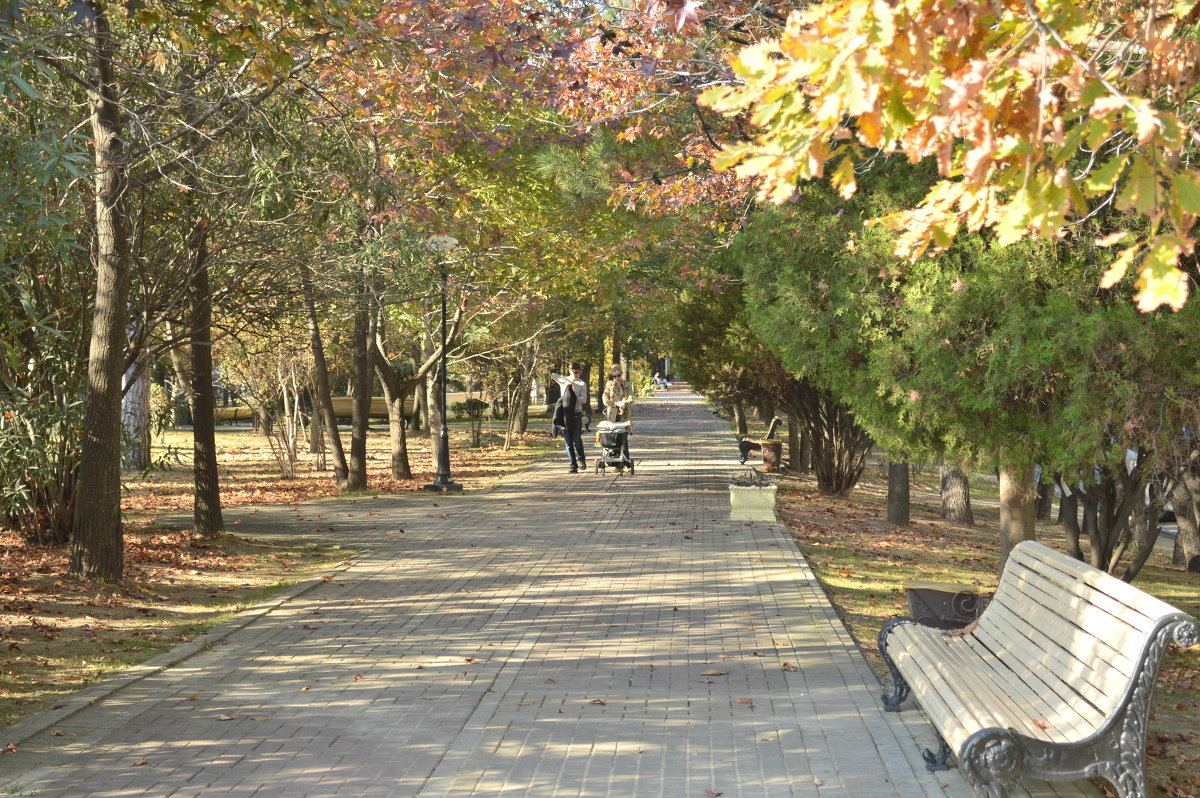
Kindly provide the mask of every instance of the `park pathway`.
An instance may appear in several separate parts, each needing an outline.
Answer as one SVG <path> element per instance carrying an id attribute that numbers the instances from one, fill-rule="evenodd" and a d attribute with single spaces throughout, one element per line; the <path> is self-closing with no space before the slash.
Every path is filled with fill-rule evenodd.
<path id="1" fill-rule="evenodd" d="M 408 495 L 229 510 L 225 517 L 239 532 L 333 538 L 359 552 L 345 568 L 229 628 L 210 633 L 207 645 L 174 665 L 131 680 L 97 685 L 64 706 L 5 730 L 21 736 L 18 753 L 0 756 L 0 791 L 43 798 L 162 796 L 325 796 L 709 798 L 823 796 L 966 796 L 958 773 L 926 774 L 912 735 L 929 745 L 932 735 L 915 709 L 897 715 L 880 712 L 878 686 L 784 528 L 774 524 L 729 522 L 725 481 L 739 467 L 728 427 L 691 393 L 671 391 L 637 405 L 632 450 L 639 463 L 637 476 L 568 474 L 562 456 L 541 461 L 484 494 L 465 496 Z M 1082 795 L 1074 789 L 1037 789 L 1036 795 Z"/>

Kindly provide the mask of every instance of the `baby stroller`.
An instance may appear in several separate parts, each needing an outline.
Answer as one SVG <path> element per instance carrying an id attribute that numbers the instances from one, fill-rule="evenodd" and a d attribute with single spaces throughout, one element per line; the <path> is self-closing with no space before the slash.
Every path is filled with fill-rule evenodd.
<path id="1" fill-rule="evenodd" d="M 628 439 L 631 429 L 629 422 L 610 422 L 606 420 L 598 423 L 597 428 L 597 440 L 602 448 L 602 452 L 595 462 L 595 470 L 597 474 L 603 473 L 608 466 L 616 467 L 618 475 L 623 474 L 625 468 L 629 469 L 630 476 L 634 474 L 634 463 L 628 454 Z"/>

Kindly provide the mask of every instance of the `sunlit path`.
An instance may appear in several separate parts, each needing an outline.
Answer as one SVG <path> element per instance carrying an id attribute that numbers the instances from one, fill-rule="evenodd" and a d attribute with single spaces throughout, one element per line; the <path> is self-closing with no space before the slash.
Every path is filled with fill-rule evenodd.
<path id="1" fill-rule="evenodd" d="M 966 796 L 957 773 L 927 774 L 910 734 L 922 725 L 915 709 L 898 716 L 882 713 L 874 680 L 791 541 L 778 525 L 729 522 L 725 479 L 739 467 L 733 439 L 697 396 L 676 391 L 638 404 L 631 443 L 637 476 L 569 474 L 563 456 L 544 460 L 483 496 L 408 496 L 229 511 L 239 531 L 336 537 L 361 551 L 350 567 L 174 667 L 126 686 L 24 743 L 18 754 L 0 758 L 0 786 L 40 796 L 620 796 L 624 798 L 714 796 Z"/>

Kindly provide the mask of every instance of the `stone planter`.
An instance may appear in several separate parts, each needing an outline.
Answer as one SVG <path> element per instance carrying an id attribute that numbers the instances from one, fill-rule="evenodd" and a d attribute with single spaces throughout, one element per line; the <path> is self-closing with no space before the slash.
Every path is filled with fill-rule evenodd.
<path id="1" fill-rule="evenodd" d="M 775 509 L 775 502 L 777 486 L 749 486 L 729 485 L 730 503 L 730 520 L 739 521 L 765 521 L 772 522 L 776 520 Z"/>

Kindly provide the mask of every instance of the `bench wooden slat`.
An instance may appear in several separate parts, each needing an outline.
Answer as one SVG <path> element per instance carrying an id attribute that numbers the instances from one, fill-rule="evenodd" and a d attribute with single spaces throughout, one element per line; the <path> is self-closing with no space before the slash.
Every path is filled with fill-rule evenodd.
<path id="1" fill-rule="evenodd" d="M 1008 625 L 1005 617 L 995 612 L 993 619 L 994 623 L 977 629 L 974 636 L 995 651 L 1007 645 L 1006 660 L 1014 670 L 1030 679 L 1037 679 L 1063 701 L 1074 701 L 1073 710 L 1095 729 L 1110 713 L 1111 698 L 1086 680 L 1075 680 L 1069 683 L 1059 675 L 1061 669 L 1073 660 L 1065 652 L 1048 650 L 1041 644 Z"/>
<path id="2" fill-rule="evenodd" d="M 1070 656 L 1071 662 L 1063 662 L 1069 668 L 1068 673 L 1073 677 L 1087 678 L 1087 674 L 1099 667 L 1116 669 L 1121 676 L 1129 677 L 1137 668 L 1136 654 L 1132 657 L 1125 653 L 1125 647 L 1131 647 L 1136 643 L 1140 653 L 1140 644 L 1115 631 L 1113 643 L 1086 632 L 1066 619 L 1056 615 L 1034 600 L 1022 601 L 1010 592 L 1002 595 L 998 592 L 992 603 L 997 605 L 997 609 L 1007 611 L 1010 622 L 1018 629 L 1028 629 L 1031 637 L 1041 640 L 1047 639 Z M 1091 683 L 1107 693 L 1107 677 Z M 1124 647 L 1118 649 L 1114 643 Z"/>
<path id="3" fill-rule="evenodd" d="M 988 624 L 1005 624 L 1029 640 L 1039 652 L 1044 652 L 1046 662 L 1054 662 L 1058 668 L 1058 677 L 1070 683 L 1086 682 L 1107 696 L 1112 696 L 1111 679 L 1104 672 L 1114 670 L 1124 678 L 1134 671 L 1137 663 L 1106 642 L 1091 635 L 1082 634 L 1077 627 L 1028 601 L 1023 604 L 1011 595 L 997 595 L 992 601 L 994 618 L 988 618 Z"/>
<path id="4" fill-rule="evenodd" d="M 934 692 L 941 693 L 948 690 L 958 699 L 960 710 L 970 714 L 976 728 L 993 727 L 1014 728 L 1033 737 L 1056 742 L 1069 742 L 1072 738 L 1053 707 L 1033 690 L 995 669 L 992 661 L 981 659 L 970 649 L 968 637 L 946 638 L 938 632 L 919 627 L 906 628 L 904 642 L 920 660 L 935 660 L 942 664 L 935 673 L 925 672 L 929 679 Z M 909 682 L 920 699 L 926 691 Z"/>
<path id="5" fill-rule="evenodd" d="M 1016 697 L 1026 693 L 1034 697 L 1026 699 L 1031 709 L 1036 707 L 1042 717 L 1033 719 L 1036 728 L 1038 720 L 1043 720 L 1056 730 L 1063 730 L 1064 735 L 1073 739 L 1093 733 L 1107 717 L 1066 683 L 1052 675 L 1043 667 L 1031 667 L 1036 653 L 1025 639 L 997 641 L 977 634 L 966 638 L 965 643 L 975 656 L 997 663 L 992 668 L 995 678 L 1000 679 L 1011 696 Z M 1002 664 L 1004 671 L 998 669 Z"/>
<path id="6" fill-rule="evenodd" d="M 1061 619 L 1063 614 L 1069 615 L 1070 621 L 1063 620 L 1086 634 L 1102 639 L 1118 652 L 1126 652 L 1130 647 L 1139 648 L 1146 635 L 1155 623 L 1139 613 L 1116 614 L 1107 611 L 1094 602 L 1099 598 L 1110 598 L 1081 586 L 1076 590 L 1068 590 L 1042 574 L 1022 570 L 1014 575 L 1014 580 L 1021 583 L 1021 600 L 1034 600 L 1038 605 L 1053 609 L 1050 614 Z M 1132 624 L 1129 620 L 1136 620 L 1137 624 Z"/>
<path id="7" fill-rule="evenodd" d="M 916 692 L 920 704 L 944 738 L 955 750 L 974 730 L 966 726 L 963 719 L 972 715 L 965 711 L 961 703 L 954 694 L 931 689 L 922 689 L 929 685 L 942 683 L 944 679 L 935 661 L 915 657 L 908 647 L 902 645 L 900 649 L 890 653 L 897 666 L 906 673 L 906 679 Z M 898 636 L 904 631 L 902 627 L 896 633 L 898 641 L 904 639 Z"/>
<path id="8" fill-rule="evenodd" d="M 1057 569 L 1113 598 L 1123 606 L 1134 609 L 1156 623 L 1160 619 L 1179 613 L 1176 608 L 1122 580 L 1079 561 L 1061 552 L 1042 546 L 1036 548 L 1019 546 L 1012 552 L 1017 561 L 1028 564 L 1040 562 L 1053 565 Z"/>
<path id="9" fill-rule="evenodd" d="M 1107 716 L 1094 705 L 1091 699 L 1054 675 L 1053 669 L 1040 664 L 1037 651 L 1028 639 L 1020 637 L 995 640 L 990 630 L 970 636 L 967 644 L 980 658 L 993 658 L 1004 665 L 1007 671 L 1002 678 L 1014 696 L 1023 690 L 1038 696 L 1037 705 L 1045 721 L 1056 729 L 1067 729 L 1076 738 L 1090 734 L 1102 725 Z M 1103 699 L 1089 684 L 1088 694 Z"/>

